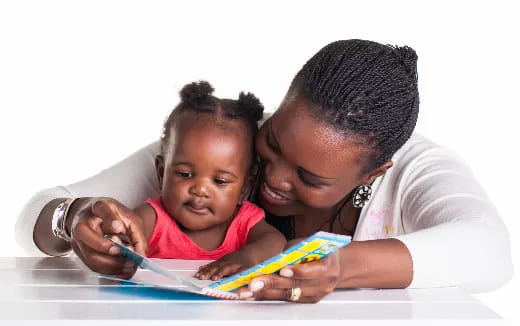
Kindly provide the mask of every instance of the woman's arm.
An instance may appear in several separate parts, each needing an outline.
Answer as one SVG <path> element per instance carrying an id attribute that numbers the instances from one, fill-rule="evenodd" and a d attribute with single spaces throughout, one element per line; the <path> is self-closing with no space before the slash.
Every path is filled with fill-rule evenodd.
<path id="1" fill-rule="evenodd" d="M 401 201 L 402 219 L 405 234 L 395 237 L 404 243 L 413 257 L 414 273 L 410 287 L 420 288 L 431 287 L 457 286 L 471 292 L 490 291 L 506 283 L 512 276 L 513 272 L 509 236 L 506 228 L 496 209 L 466 164 L 449 150 L 438 147 L 425 151 L 414 160 L 403 183 L 403 189 Z"/>
<path id="2" fill-rule="evenodd" d="M 79 197 L 110 197 L 115 198 L 125 205 L 132 208 L 144 202 L 147 198 L 155 196 L 159 193 L 154 161 L 159 149 L 159 142 L 155 142 L 138 151 L 117 164 L 92 177 L 68 186 L 48 189 L 39 192 L 28 201 L 18 218 L 15 229 L 16 239 L 20 246 L 25 250 L 28 255 L 63 255 L 70 252 L 70 244 L 60 239 L 56 239 L 52 233 L 51 226 L 52 215 L 57 205 L 62 202 L 62 198 Z M 69 213 L 68 222 L 76 215 L 75 213 L 86 201 L 76 201 Z"/>
<path id="3" fill-rule="evenodd" d="M 327 258 L 309 263 L 291 266 L 280 271 L 280 275 L 272 275 L 256 277 L 250 284 L 248 288 L 238 290 L 242 299 L 254 298 L 256 300 L 291 300 L 292 289 L 301 288 L 301 297 L 296 301 L 304 303 L 312 303 L 320 301 L 323 297 L 337 288 L 405 288 L 410 284 L 412 277 L 412 260 L 406 246 L 397 239 L 383 239 L 382 240 L 354 241 Z"/>
<path id="4" fill-rule="evenodd" d="M 492 290 L 508 281 L 513 272 L 508 232 L 496 210 L 467 166 L 452 153 L 445 149 L 433 146 L 428 149 L 423 149 L 403 166 L 397 170 L 395 186 L 392 191 L 396 196 L 399 219 L 404 229 L 404 234 L 388 239 L 364 241 L 355 241 L 326 259 L 285 269 L 280 272 L 280 276 L 273 275 L 256 278 L 247 289 L 242 290 L 242 297 L 260 299 L 290 299 L 291 288 L 300 287 L 302 291 L 301 302 L 316 302 L 337 287 L 355 288 L 359 287 L 384 288 L 429 287 L 458 286 L 472 292 Z"/>

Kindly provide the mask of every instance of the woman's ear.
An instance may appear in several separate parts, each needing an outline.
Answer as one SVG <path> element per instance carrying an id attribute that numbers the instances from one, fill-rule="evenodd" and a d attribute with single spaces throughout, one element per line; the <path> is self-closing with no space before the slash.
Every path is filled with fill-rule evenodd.
<path id="1" fill-rule="evenodd" d="M 393 166 L 393 162 L 390 160 L 383 163 L 383 164 L 369 172 L 364 178 L 363 180 L 363 184 L 367 185 L 368 184 L 372 184 L 375 180 L 377 177 L 381 176 L 386 173 L 387 170 Z"/>
<path id="2" fill-rule="evenodd" d="M 156 173 L 158 179 L 159 189 L 162 190 L 164 174 L 164 158 L 162 155 L 158 155 L 155 157 L 155 161 Z"/>

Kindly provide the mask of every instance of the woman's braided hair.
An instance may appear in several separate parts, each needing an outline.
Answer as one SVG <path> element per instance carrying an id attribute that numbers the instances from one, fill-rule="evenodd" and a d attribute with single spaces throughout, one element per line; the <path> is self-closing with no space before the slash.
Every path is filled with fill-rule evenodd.
<path id="1" fill-rule="evenodd" d="M 385 45 L 370 41 L 353 39 L 337 41 L 329 44 L 316 53 L 302 68 L 295 77 L 291 85 L 289 93 L 308 102 L 316 118 L 331 125 L 341 132 L 367 145 L 370 153 L 364 172 L 368 172 L 391 158 L 396 151 L 408 140 L 414 129 L 418 117 L 419 99 L 417 81 L 417 55 L 413 48 Z"/>
<path id="2" fill-rule="evenodd" d="M 177 117 L 184 112 L 189 112 L 197 114 L 210 114 L 232 120 L 241 120 L 245 122 L 251 133 L 251 141 L 254 141 L 258 128 L 258 121 L 262 119 L 264 108 L 259 99 L 251 93 L 245 93 L 241 92 L 237 100 L 227 99 L 221 99 L 212 95 L 214 88 L 206 81 L 200 81 L 185 85 L 180 92 L 181 101 L 170 114 L 164 125 L 161 140 L 161 152 L 165 153 L 169 142 L 170 132 L 168 132 Z"/>

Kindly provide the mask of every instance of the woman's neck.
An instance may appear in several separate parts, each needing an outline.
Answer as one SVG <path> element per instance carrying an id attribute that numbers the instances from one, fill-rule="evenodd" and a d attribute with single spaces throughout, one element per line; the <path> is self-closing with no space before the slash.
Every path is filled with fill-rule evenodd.
<path id="1" fill-rule="evenodd" d="M 353 235 L 360 215 L 361 209 L 356 208 L 349 203 L 347 203 L 341 211 L 339 216 L 335 217 L 338 211 L 338 207 L 323 209 L 312 209 L 302 215 L 295 216 L 295 238 L 301 238 L 306 237 L 318 231 L 324 231 L 348 235 Z M 331 223 L 333 224 L 331 229 Z"/>

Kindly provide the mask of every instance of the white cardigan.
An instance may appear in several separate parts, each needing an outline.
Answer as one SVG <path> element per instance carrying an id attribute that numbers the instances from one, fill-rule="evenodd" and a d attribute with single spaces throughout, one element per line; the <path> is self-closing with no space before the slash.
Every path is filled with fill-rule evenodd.
<path id="1" fill-rule="evenodd" d="M 472 292 L 477 292 L 493 290 L 508 281 L 513 274 L 509 235 L 495 208 L 464 162 L 453 153 L 415 133 L 410 139 L 393 157 L 394 166 L 374 182 L 372 199 L 362 210 L 353 240 L 365 240 L 385 238 L 398 238 L 408 247 L 413 260 L 413 277 L 411 288 L 458 286 Z M 141 204 L 148 198 L 159 195 L 154 159 L 159 150 L 159 143 L 155 142 L 143 148 L 117 164 L 92 177 L 74 184 L 42 190 L 32 197 L 25 206 L 16 223 L 16 239 L 29 255 L 39 256 L 44 255 L 34 244 L 32 234 L 36 219 L 45 204 L 56 197 L 87 196 L 110 196 L 133 208 Z"/>

